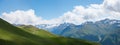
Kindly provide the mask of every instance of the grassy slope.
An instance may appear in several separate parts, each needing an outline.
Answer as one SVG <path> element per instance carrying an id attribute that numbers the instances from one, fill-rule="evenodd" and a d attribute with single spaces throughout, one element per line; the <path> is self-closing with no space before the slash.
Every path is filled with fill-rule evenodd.
<path id="1" fill-rule="evenodd" d="M 43 30 L 35 28 L 35 27 L 28 26 L 22 27 L 22 26 L 19 28 L 18 28 L 14 26 L 13 26 L 5 21 L 1 19 L 0 20 L 0 45 L 99 45 L 96 43 L 90 42 L 82 40 L 78 40 L 69 38 L 59 37 L 52 34 Z"/>

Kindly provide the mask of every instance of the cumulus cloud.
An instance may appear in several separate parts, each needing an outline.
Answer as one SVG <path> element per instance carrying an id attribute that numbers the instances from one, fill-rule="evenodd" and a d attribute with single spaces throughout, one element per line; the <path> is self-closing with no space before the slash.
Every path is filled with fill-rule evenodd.
<path id="1" fill-rule="evenodd" d="M 71 23 L 78 24 L 80 24 L 87 21 L 93 21 L 93 22 L 101 20 L 107 18 L 111 19 L 115 19 L 120 20 L 120 1 L 118 0 L 103 0 L 105 1 L 101 4 L 90 4 L 90 5 L 86 7 L 82 6 L 75 6 L 73 10 L 66 13 L 62 16 L 62 19 L 67 18 L 67 20 L 66 21 Z M 68 19 L 68 17 L 69 17 L 69 18 Z M 78 23 L 76 23 L 76 22 L 77 22 Z"/>
<path id="2" fill-rule="evenodd" d="M 103 3 L 104 7 L 109 10 L 113 11 L 120 12 L 120 0 L 105 0 Z"/>
<path id="3" fill-rule="evenodd" d="M 120 1 L 118 0 L 104 0 L 102 4 L 90 4 L 90 5 L 86 7 L 82 6 L 75 6 L 73 10 L 71 11 L 67 11 L 69 12 L 64 13 L 64 15 L 60 16 L 60 17 L 49 20 L 42 19 L 41 17 L 36 16 L 33 9 L 27 10 L 29 11 L 18 10 L 13 12 L 7 13 L 3 13 L 1 17 L 2 18 L 11 23 L 16 24 L 58 24 L 66 22 L 68 23 L 79 24 L 83 23 L 87 21 L 93 21 L 93 22 L 101 20 L 107 18 L 112 19 L 116 19 L 120 20 Z"/>
<path id="4" fill-rule="evenodd" d="M 32 24 L 36 24 L 40 23 L 41 20 L 42 22 L 42 18 L 41 17 L 37 17 L 34 12 L 35 11 L 31 9 L 26 11 L 20 10 L 19 10 L 12 12 L 8 13 L 4 12 L 1 17 L 3 19 L 9 22 L 9 23 L 16 24 L 28 24 L 26 25 Z"/>

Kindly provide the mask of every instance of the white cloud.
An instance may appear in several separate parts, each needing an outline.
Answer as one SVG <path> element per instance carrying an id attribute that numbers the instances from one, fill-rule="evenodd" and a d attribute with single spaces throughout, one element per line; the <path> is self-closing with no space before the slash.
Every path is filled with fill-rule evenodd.
<path id="1" fill-rule="evenodd" d="M 66 13 L 64 14 L 63 18 L 67 18 L 67 21 L 71 23 L 74 23 L 74 24 L 80 24 L 87 21 L 92 21 L 95 22 L 95 21 L 102 20 L 102 19 L 109 18 L 109 19 L 117 19 L 120 20 L 120 0 L 104 0 L 104 2 L 102 4 L 92 4 L 87 7 L 84 7 L 84 6 L 75 6 L 74 9 L 72 11 L 69 11 L 69 13 L 67 12 L 68 14 L 66 15 Z M 67 17 L 69 17 L 68 19 Z M 76 23 L 77 21 L 78 23 Z M 65 16 L 67 16 L 65 17 Z M 73 22 L 73 21 L 75 21 Z"/>
<path id="2" fill-rule="evenodd" d="M 103 3 L 104 7 L 109 10 L 113 11 L 120 12 L 120 0 L 105 0 Z"/>
<path id="3" fill-rule="evenodd" d="M 41 17 L 37 17 L 34 12 L 35 11 L 31 9 L 26 11 L 20 10 L 19 10 L 12 12 L 8 13 L 4 12 L 1 17 L 2 18 L 7 21 L 13 24 L 28 24 L 26 25 L 31 24 L 37 24 L 43 19 Z"/>
<path id="4" fill-rule="evenodd" d="M 7 13 L 3 13 L 1 17 L 7 21 L 11 23 L 20 24 L 57 24 L 67 22 L 69 23 L 80 24 L 87 21 L 94 21 L 92 22 L 107 18 L 112 19 L 116 19 L 120 20 L 120 1 L 118 0 L 103 0 L 105 1 L 101 4 L 92 4 L 87 7 L 81 6 L 75 6 L 73 10 L 71 11 L 67 11 L 69 12 L 64 13 L 64 15 L 60 16 L 60 17 L 49 20 L 42 19 L 42 18 L 35 15 L 34 10 L 31 9 L 27 11 L 19 10 L 13 12 Z"/>

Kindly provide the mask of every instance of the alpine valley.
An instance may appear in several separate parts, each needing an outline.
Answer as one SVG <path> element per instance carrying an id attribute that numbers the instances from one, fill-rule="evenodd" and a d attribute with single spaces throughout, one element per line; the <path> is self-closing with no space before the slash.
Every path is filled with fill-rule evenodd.
<path id="1" fill-rule="evenodd" d="M 120 0 L 0 0 L 0 45 L 120 45 Z"/>

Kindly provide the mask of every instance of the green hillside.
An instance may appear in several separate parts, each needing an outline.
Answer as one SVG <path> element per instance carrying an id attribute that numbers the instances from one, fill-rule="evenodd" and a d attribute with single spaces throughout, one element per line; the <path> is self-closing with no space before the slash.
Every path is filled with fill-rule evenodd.
<path id="1" fill-rule="evenodd" d="M 52 34 L 48 32 L 41 29 L 38 29 L 34 27 L 29 25 L 30 26 L 19 26 L 19 28 L 12 25 L 1 19 L 0 20 L 0 45 L 100 45 L 98 43 L 90 42 L 84 40 L 80 40 L 69 38 L 60 37 Z"/>

